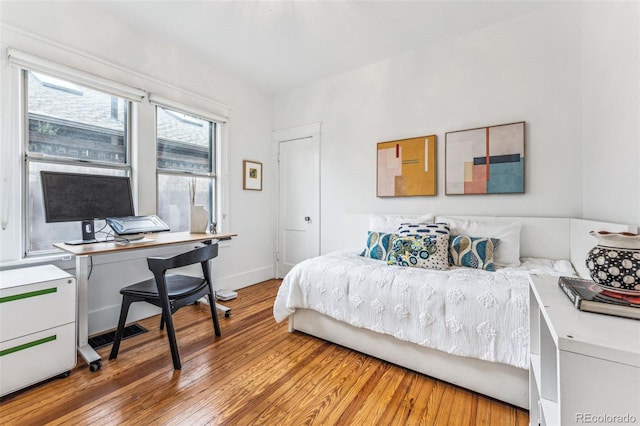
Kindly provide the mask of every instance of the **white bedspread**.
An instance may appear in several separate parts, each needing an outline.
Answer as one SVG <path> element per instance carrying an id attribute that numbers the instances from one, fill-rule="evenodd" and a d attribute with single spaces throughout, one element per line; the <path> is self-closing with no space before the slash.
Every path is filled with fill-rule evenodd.
<path id="1" fill-rule="evenodd" d="M 338 251 L 301 262 L 293 268 L 283 281 L 274 304 L 274 318 L 280 323 L 299 308 L 311 309 L 354 326 L 394 336 L 399 339 L 440 350 L 452 354 L 507 364 L 521 368 L 528 368 L 529 315 L 528 310 L 528 273 L 543 273 L 557 275 L 576 275 L 570 262 L 530 258 L 524 258 L 519 268 L 499 268 L 494 272 L 458 267 L 444 271 L 392 266 L 382 261 L 362 257 L 352 251 Z"/>

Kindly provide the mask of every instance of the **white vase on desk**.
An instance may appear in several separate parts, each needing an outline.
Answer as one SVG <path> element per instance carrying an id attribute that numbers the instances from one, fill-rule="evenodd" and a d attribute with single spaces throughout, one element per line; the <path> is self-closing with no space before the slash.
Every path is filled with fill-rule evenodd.
<path id="1" fill-rule="evenodd" d="M 203 206 L 199 205 L 190 205 L 190 210 L 189 233 L 206 233 L 208 226 L 208 213 Z"/>

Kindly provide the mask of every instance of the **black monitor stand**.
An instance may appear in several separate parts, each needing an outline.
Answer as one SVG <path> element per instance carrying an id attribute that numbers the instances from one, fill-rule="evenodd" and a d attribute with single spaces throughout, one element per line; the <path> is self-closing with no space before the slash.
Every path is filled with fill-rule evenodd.
<path id="1" fill-rule="evenodd" d="M 82 228 L 82 240 L 66 241 L 65 244 L 72 245 L 89 244 L 99 242 L 95 239 L 94 220 L 83 220 L 81 224 Z"/>

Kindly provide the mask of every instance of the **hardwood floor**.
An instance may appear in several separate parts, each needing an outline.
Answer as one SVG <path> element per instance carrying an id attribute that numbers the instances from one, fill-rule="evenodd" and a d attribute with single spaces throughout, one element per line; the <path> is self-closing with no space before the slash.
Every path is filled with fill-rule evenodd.
<path id="1" fill-rule="evenodd" d="M 123 341 L 117 361 L 108 361 L 110 346 L 98 350 L 103 358 L 103 368 L 93 374 L 81 359 L 69 377 L 50 381 L 5 397 L 0 404 L 0 425 L 76 424 L 81 425 L 127 424 L 188 425 L 222 424 L 231 425 L 293 425 L 312 424 L 335 425 L 528 425 L 528 412 L 298 332 L 289 334 L 286 323 L 276 324 L 272 315 L 272 307 L 280 280 L 271 280 L 238 291 L 240 297 L 224 304 L 232 308 L 231 318 L 220 317 L 223 337 L 215 338 L 207 305 L 184 307 L 174 315 L 182 363 L 182 371 L 174 371 L 165 334 L 158 329 L 159 316 L 139 321 L 149 332 Z"/>

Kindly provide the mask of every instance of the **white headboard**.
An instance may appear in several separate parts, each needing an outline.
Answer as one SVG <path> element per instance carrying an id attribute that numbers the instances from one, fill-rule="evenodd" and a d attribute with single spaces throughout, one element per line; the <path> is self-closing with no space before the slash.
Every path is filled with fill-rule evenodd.
<path id="1" fill-rule="evenodd" d="M 637 226 L 589 220 L 566 218 L 532 217 L 464 216 L 454 216 L 452 217 L 465 218 L 488 219 L 509 222 L 522 222 L 520 251 L 521 257 L 536 257 L 552 259 L 566 259 L 571 261 L 580 276 L 589 277 L 585 264 L 586 253 L 598 242 L 588 233 L 593 230 L 604 230 L 612 232 L 637 232 Z M 343 237 L 344 241 L 343 248 L 362 250 L 365 247 L 370 217 L 369 213 L 363 214 L 345 214 Z"/>

